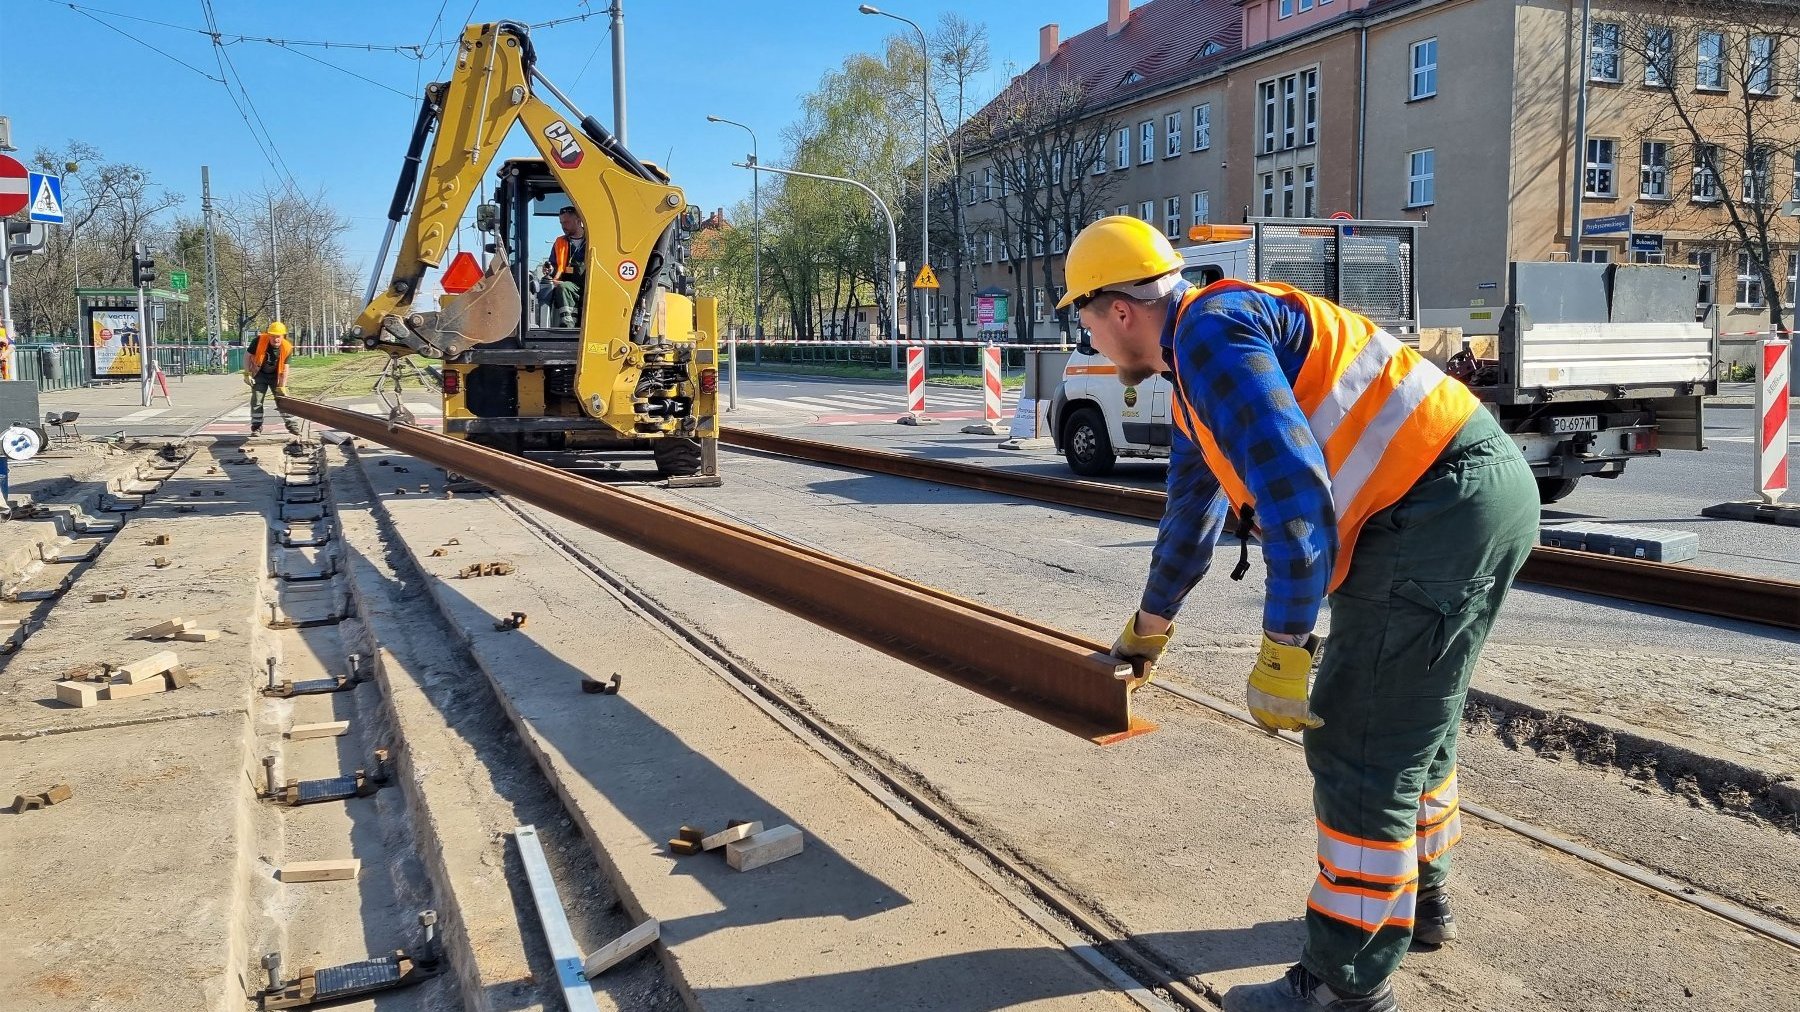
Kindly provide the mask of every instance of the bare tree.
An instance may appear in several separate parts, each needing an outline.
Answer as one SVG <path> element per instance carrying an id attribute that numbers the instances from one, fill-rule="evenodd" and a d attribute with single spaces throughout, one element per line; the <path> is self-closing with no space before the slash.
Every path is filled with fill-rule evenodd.
<path id="1" fill-rule="evenodd" d="M 1022 341 L 1034 341 L 1036 323 L 1032 303 L 1041 277 L 1047 298 L 1056 291 L 1051 282 L 1053 260 L 1100 206 L 1112 184 L 1112 175 L 1095 175 L 1091 170 L 1105 150 L 1106 140 L 1116 128 L 1116 121 L 1089 113 L 1087 88 L 1075 82 L 1028 74 L 1019 77 L 985 109 L 979 120 L 982 150 L 992 158 L 1000 189 L 996 198 L 1002 251 L 1014 268 L 1015 330 Z"/>
<path id="2" fill-rule="evenodd" d="M 1757 275 L 1773 328 L 1784 331 L 1789 270 L 1776 272 L 1780 254 L 1796 240 L 1791 206 L 1776 201 L 1775 172 L 1791 170 L 1800 183 L 1800 108 L 1792 98 L 1800 82 L 1795 73 L 1796 43 L 1800 41 L 1800 5 L 1749 0 L 1667 0 L 1611 21 L 1595 25 L 1587 70 L 1591 78 L 1619 80 L 1642 71 L 1649 111 L 1641 130 L 1641 195 L 1674 199 L 1636 205 L 1649 208 L 1648 219 L 1740 254 L 1744 273 Z M 1676 193 L 1674 167 L 1692 167 L 1687 194 Z M 1590 166 L 1587 190 L 1612 189 Z"/>
<path id="3" fill-rule="evenodd" d="M 963 128 L 975 96 L 970 93 L 976 79 L 990 68 L 990 47 L 985 25 L 970 22 L 952 11 L 941 15 L 933 39 L 934 63 L 932 73 L 937 96 L 938 130 L 945 142 L 937 155 L 943 166 L 934 177 L 941 181 L 934 185 L 932 235 L 934 248 L 942 250 L 948 266 L 957 340 L 964 340 L 964 275 L 969 246 L 962 187 L 966 151 L 972 137 Z"/>

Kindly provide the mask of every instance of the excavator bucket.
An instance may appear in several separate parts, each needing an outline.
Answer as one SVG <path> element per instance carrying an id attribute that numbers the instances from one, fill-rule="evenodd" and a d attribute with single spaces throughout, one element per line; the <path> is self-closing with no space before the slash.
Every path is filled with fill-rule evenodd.
<path id="1" fill-rule="evenodd" d="M 519 325 L 522 312 L 521 294 L 517 283 L 508 268 L 509 260 L 503 245 L 492 256 L 481 280 L 462 294 L 443 296 L 436 314 L 426 314 L 417 328 L 420 336 L 447 359 L 471 348 L 493 342 L 514 334 Z"/>

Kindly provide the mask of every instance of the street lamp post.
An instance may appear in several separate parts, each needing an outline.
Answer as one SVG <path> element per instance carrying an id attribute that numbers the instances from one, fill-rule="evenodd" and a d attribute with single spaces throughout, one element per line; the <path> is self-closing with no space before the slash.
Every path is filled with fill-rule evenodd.
<path id="1" fill-rule="evenodd" d="M 921 41 L 922 73 L 922 145 L 921 156 L 922 178 L 921 207 L 921 267 L 930 264 L 929 227 L 930 187 L 929 181 L 930 119 L 930 71 L 928 41 L 925 33 L 919 25 L 907 18 L 881 10 L 873 5 L 864 3 L 857 8 L 861 14 L 885 16 L 909 25 L 918 33 Z M 929 290 L 919 289 L 924 294 L 925 304 L 920 311 L 920 326 L 923 333 L 929 327 L 928 316 L 932 294 Z M 894 366 L 898 364 L 898 346 L 894 350 Z M 928 333 L 921 334 L 928 338 Z"/>
<path id="2" fill-rule="evenodd" d="M 893 216 L 885 203 L 873 189 L 854 179 L 807 172 L 758 164 L 732 163 L 737 167 L 751 169 L 758 172 L 767 171 L 785 175 L 839 182 L 854 186 L 866 192 L 877 206 L 886 221 L 889 241 L 889 254 L 887 270 L 890 279 L 889 294 L 889 309 L 892 347 L 897 348 L 899 343 L 898 322 L 898 271 L 897 240 Z"/>
<path id="3" fill-rule="evenodd" d="M 764 337 L 763 327 L 762 278 L 760 268 L 761 236 L 760 223 L 760 174 L 753 172 L 753 210 L 754 332 L 758 354 Z M 734 331 L 730 338 L 731 368 L 729 379 L 729 410 L 736 410 L 738 405 L 738 358 L 737 339 Z M 753 129 L 742 123 L 716 116 L 707 115 L 708 122 L 732 125 L 744 129 L 750 135 L 752 142 L 751 165 L 759 164 L 758 143 Z"/>

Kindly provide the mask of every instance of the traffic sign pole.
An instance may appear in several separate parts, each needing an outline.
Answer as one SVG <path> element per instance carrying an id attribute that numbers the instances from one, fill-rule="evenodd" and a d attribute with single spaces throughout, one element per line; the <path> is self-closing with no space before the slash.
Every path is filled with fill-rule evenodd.
<path id="1" fill-rule="evenodd" d="M 10 379 L 15 375 L 13 347 L 16 341 L 11 302 L 11 238 L 4 228 L 0 228 L 0 327 L 4 327 L 4 335 L 0 337 L 0 378 Z M 24 165 L 7 155 L 0 154 L 0 219 L 9 216 L 25 208 L 30 201 L 29 174 Z"/>

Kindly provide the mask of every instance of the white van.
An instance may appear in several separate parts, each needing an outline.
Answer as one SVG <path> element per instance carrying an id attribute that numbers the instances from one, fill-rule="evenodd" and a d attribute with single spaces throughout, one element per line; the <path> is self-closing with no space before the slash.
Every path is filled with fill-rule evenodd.
<path id="1" fill-rule="evenodd" d="M 1397 336 L 1417 334 L 1416 285 L 1412 268 L 1418 222 L 1272 219 L 1241 225 L 1199 226 L 1190 235 L 1199 243 L 1179 250 L 1184 260 L 1183 277 L 1201 287 L 1224 278 L 1281 282 L 1332 299 L 1375 319 Z M 1076 474 L 1094 478 L 1111 473 L 1119 457 L 1167 459 L 1172 448 L 1171 384 L 1159 375 L 1134 388 L 1120 384 L 1116 367 L 1093 349 L 1083 331 L 1080 345 L 1066 364 L 1062 383 L 1048 408 L 1052 440 Z"/>

